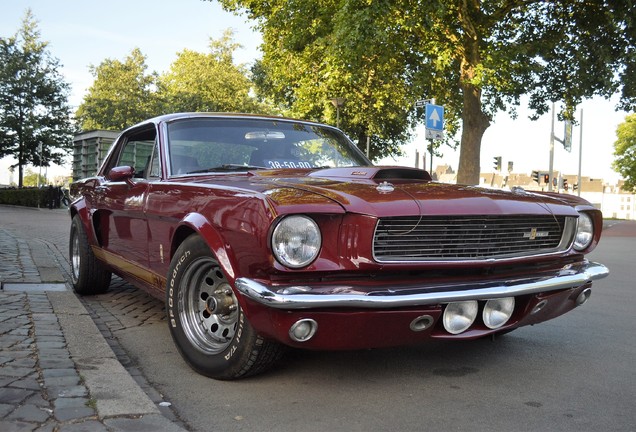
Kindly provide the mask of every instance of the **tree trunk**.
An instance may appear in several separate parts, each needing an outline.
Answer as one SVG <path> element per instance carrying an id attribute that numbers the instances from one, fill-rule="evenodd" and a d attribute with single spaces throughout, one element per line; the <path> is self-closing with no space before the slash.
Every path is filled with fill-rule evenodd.
<path id="1" fill-rule="evenodd" d="M 459 17 L 464 33 L 462 42 L 463 46 L 460 70 L 460 84 L 463 96 L 462 123 L 462 131 L 457 183 L 462 184 L 474 185 L 479 184 L 481 140 L 485 131 L 491 123 L 488 116 L 482 112 L 481 101 L 481 89 L 476 83 L 476 71 L 481 61 L 480 48 L 480 35 L 476 29 L 474 23 L 481 14 L 479 0 L 466 0 L 460 2 Z"/>
<path id="2" fill-rule="evenodd" d="M 483 135 L 490 124 L 489 118 L 481 111 L 481 90 L 471 85 L 463 85 L 463 92 L 462 131 L 461 140 L 460 155 L 457 180 L 457 184 L 479 185 L 480 167 L 480 158 L 481 142 Z"/>

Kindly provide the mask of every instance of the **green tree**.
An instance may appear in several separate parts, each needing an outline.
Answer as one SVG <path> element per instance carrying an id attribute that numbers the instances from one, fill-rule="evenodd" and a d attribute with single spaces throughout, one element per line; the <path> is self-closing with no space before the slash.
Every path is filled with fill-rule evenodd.
<path id="1" fill-rule="evenodd" d="M 633 0 L 566 0 L 555 2 L 540 0 L 319 0 L 312 2 L 301 0 L 220 0 L 224 7 L 233 11 L 246 10 L 263 34 L 263 58 L 257 72 L 261 88 L 290 107 L 292 112 L 303 117 L 334 119 L 334 111 L 328 100 L 336 96 L 346 98 L 341 125 L 350 135 L 358 137 L 358 146 L 364 146 L 365 135 L 374 135 L 374 156 L 393 152 L 395 147 L 404 141 L 417 118 L 413 106 L 416 99 L 433 97 L 445 106 L 450 135 L 461 129 L 458 183 L 478 184 L 481 140 L 495 113 L 504 109 L 514 117 L 522 95 L 527 95 L 536 116 L 545 113 L 553 102 L 562 101 L 565 107 L 561 116 L 571 117 L 575 107 L 583 98 L 595 95 L 610 96 L 629 80 L 630 64 L 634 63 Z M 635 100 L 634 93 L 624 92 L 622 103 L 628 105 Z"/>
<path id="2" fill-rule="evenodd" d="M 160 104 L 156 89 L 158 76 L 156 72 L 147 73 L 146 57 L 136 47 L 124 61 L 107 59 L 97 66 L 91 66 L 90 70 L 95 79 L 75 114 L 83 130 L 101 129 L 112 130 L 120 130 L 161 113 Z"/>
<path id="3" fill-rule="evenodd" d="M 233 62 L 233 53 L 240 46 L 233 41 L 233 34 L 231 30 L 226 30 L 220 40 L 210 39 L 210 53 L 201 53 L 186 49 L 177 54 L 177 59 L 173 62 L 169 71 L 161 76 L 159 82 L 160 95 L 166 111 L 181 112 L 195 111 L 202 112 L 208 111 L 227 112 L 261 112 L 268 109 L 249 94 L 252 84 L 248 77 L 248 72 L 244 66 L 236 66 Z"/>
<path id="4" fill-rule="evenodd" d="M 27 9 L 21 27 L 15 35 L 7 38 L 0 38 L 0 157 L 11 156 L 17 160 L 18 172 L 18 186 L 22 188 L 25 165 L 48 166 L 51 162 L 61 164 L 72 147 L 73 128 L 70 109 L 68 102 L 69 86 L 58 71 L 59 61 L 51 56 L 47 48 L 49 43 L 41 41 L 36 21 L 31 11 Z"/>
<path id="5" fill-rule="evenodd" d="M 27 168 L 24 175 L 23 180 L 23 186 L 28 187 L 34 187 L 48 184 L 48 179 L 43 175 L 37 173 L 32 170 Z"/>
<path id="6" fill-rule="evenodd" d="M 403 66 L 413 54 L 408 51 L 408 39 L 390 37 L 387 32 L 374 28 L 374 22 L 383 19 L 386 13 L 385 4 L 370 4 L 362 9 L 356 2 L 325 2 L 279 1 L 270 10 L 262 1 L 224 1 L 225 5 L 246 6 L 251 12 L 251 17 L 259 20 L 263 38 L 264 58 L 252 68 L 259 96 L 264 99 L 269 97 L 290 116 L 335 123 L 338 116 L 340 127 L 356 140 L 364 150 L 369 136 L 371 156 L 377 158 L 398 153 L 400 145 L 409 139 L 415 119 L 410 111 L 417 97 L 417 91 Z M 336 103 L 339 98 L 343 103 Z"/>
<path id="7" fill-rule="evenodd" d="M 615 160 L 612 167 L 625 179 L 624 189 L 628 191 L 636 191 L 636 114 L 631 114 L 626 117 L 624 122 L 617 127 L 617 139 L 614 144 L 614 150 Z"/>

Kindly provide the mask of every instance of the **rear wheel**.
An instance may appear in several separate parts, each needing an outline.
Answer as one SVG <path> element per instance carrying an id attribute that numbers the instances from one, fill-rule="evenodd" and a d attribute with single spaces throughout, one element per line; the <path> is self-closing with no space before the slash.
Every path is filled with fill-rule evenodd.
<path id="1" fill-rule="evenodd" d="M 71 278 L 74 291 L 82 295 L 91 295 L 103 293 L 107 291 L 109 287 L 111 278 L 111 272 L 107 270 L 104 264 L 95 257 L 89 244 L 85 230 L 79 215 L 75 215 L 72 220 L 69 243 L 69 253 L 71 268 Z"/>
<path id="2" fill-rule="evenodd" d="M 180 245 L 171 263 L 166 290 L 169 325 L 173 339 L 182 356 L 193 369 L 206 376 L 226 380 L 235 379 L 259 373 L 272 366 L 282 355 L 282 345 L 258 335 L 245 316 L 230 285 L 222 271 L 218 262 L 203 239 L 197 235 L 191 235 Z"/>

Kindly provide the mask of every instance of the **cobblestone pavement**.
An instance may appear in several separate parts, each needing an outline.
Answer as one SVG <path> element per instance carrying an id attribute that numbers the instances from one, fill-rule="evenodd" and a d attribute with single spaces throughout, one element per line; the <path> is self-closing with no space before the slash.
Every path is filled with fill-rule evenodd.
<path id="1" fill-rule="evenodd" d="M 92 297 L 86 297 L 81 300 L 104 334 L 112 333 L 127 328 L 141 326 L 166 321 L 164 303 L 114 276 L 108 292 Z"/>
<path id="2" fill-rule="evenodd" d="M 183 430 L 184 426 L 169 408 L 161 407 L 162 397 L 149 384 L 118 345 L 111 332 L 123 327 L 163 320 L 163 305 L 120 280 L 115 280 L 112 289 L 106 297 L 82 303 L 67 286 L 68 264 L 63 255 L 68 246 L 67 233 L 47 229 L 46 219 L 62 220 L 67 214 L 56 211 L 0 206 L 0 352 L 0 431 L 118 431 Z"/>
<path id="3" fill-rule="evenodd" d="M 76 430 L 79 425 L 86 430 L 107 430 L 104 425 L 98 422 L 94 402 L 89 398 L 89 393 L 71 359 L 65 340 L 46 292 L 9 292 L 0 294 L 2 309 L 0 313 L 0 348 L 3 352 L 0 356 L 0 382 L 3 386 L 0 390 L 0 430 L 53 430 L 57 427 L 67 425 L 63 430 Z"/>

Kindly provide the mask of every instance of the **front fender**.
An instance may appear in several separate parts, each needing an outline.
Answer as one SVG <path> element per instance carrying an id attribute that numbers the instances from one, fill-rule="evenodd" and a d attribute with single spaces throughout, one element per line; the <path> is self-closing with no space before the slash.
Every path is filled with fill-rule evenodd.
<path id="1" fill-rule="evenodd" d="M 189 235 L 194 232 L 201 236 L 208 245 L 219 263 L 226 276 L 233 286 L 236 276 L 236 262 L 235 257 L 232 257 L 225 246 L 226 242 L 217 229 L 211 224 L 209 220 L 199 213 L 188 213 L 182 220 L 175 231 L 172 241 L 172 250 L 171 257 L 173 256 L 180 243 Z"/>
<path id="2" fill-rule="evenodd" d="M 72 220 L 75 215 L 79 215 L 82 224 L 86 233 L 89 245 L 97 245 L 98 243 L 96 235 L 91 219 L 91 215 L 89 210 L 83 198 L 81 198 L 72 203 L 72 204 L 69 208 L 69 214 Z"/>

